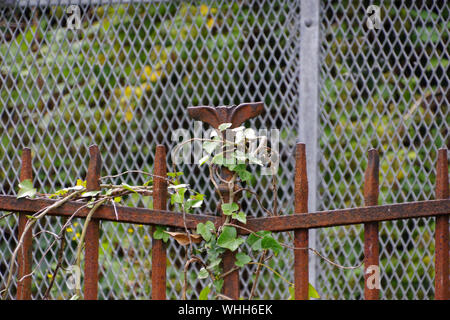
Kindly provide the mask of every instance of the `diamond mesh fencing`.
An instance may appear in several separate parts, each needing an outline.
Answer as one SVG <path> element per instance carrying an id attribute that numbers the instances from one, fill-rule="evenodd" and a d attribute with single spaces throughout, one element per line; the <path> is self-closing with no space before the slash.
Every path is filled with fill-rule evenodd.
<path id="1" fill-rule="evenodd" d="M 321 1 L 320 78 L 320 168 L 319 209 L 328 209 L 361 206 L 363 202 L 362 184 L 368 149 L 374 147 L 380 151 L 380 202 L 387 203 L 434 199 L 436 149 L 450 145 L 448 128 L 450 123 L 449 100 L 449 5 L 448 1 L 384 1 L 380 4 L 381 14 L 381 28 L 370 30 L 366 24 L 370 1 Z M 385 299 L 430 299 L 434 297 L 434 219 L 417 219 L 406 221 L 380 223 L 380 251 L 381 297 Z M 363 232 L 360 226 L 320 229 L 318 237 L 319 247 L 332 258 L 345 265 L 357 265 L 363 258 Z M 359 299 L 363 297 L 363 270 L 340 270 L 322 262 L 317 270 L 319 286 L 325 297 L 331 299 Z"/>
<path id="2" fill-rule="evenodd" d="M 0 45 L 0 98 L 1 138 L 0 145 L 1 181 L 0 192 L 13 195 L 17 191 L 20 149 L 27 146 L 33 150 L 34 182 L 40 192 L 53 192 L 63 187 L 74 185 L 77 179 L 85 177 L 88 161 L 88 146 L 96 142 L 103 154 L 103 175 L 111 175 L 135 169 L 151 172 L 156 143 L 163 143 L 170 152 L 178 141 L 172 141 L 171 131 L 181 128 L 192 129 L 193 121 L 187 117 L 186 107 L 193 105 L 227 105 L 253 101 L 265 101 L 266 113 L 248 123 L 253 128 L 280 129 L 282 143 L 279 182 L 280 208 L 286 213 L 293 211 L 293 182 L 289 174 L 293 171 L 293 151 L 297 125 L 298 84 L 299 1 L 254 1 L 119 1 L 83 2 L 69 13 L 67 0 L 63 5 L 52 5 L 45 1 L 23 2 L 19 5 L 0 7 L 2 41 Z M 150 295 L 151 245 L 149 227 L 103 222 L 101 228 L 99 299 L 147 299 Z M 34 253 L 33 298 L 44 298 L 59 256 L 59 242 L 50 248 L 55 236 L 39 231 L 48 230 L 57 233 L 61 227 L 61 218 L 48 218 L 35 228 Z M 167 296 L 172 299 L 181 297 L 185 250 L 171 241 L 168 246 Z M 217 201 L 206 171 L 196 165 L 183 165 L 176 169 L 184 172 L 183 180 L 208 197 L 207 205 L 201 212 L 213 212 Z M 17 222 L 14 216 L 1 220 L 1 280 L 3 284 L 9 259 L 17 239 Z M 257 298 L 285 299 L 289 297 L 288 283 L 263 270 L 257 290 Z M 82 225 L 81 220 L 73 223 L 66 233 L 67 246 L 61 262 L 64 268 L 72 264 Z M 68 299 L 73 293 L 66 284 L 70 273 L 63 271 L 58 273 L 49 297 L 53 299 Z M 292 254 L 287 250 L 273 259 L 270 265 L 287 278 L 292 278 Z M 266 207 L 271 205 L 270 179 L 261 176 L 262 182 L 252 187 Z M 249 297 L 256 266 L 251 266 L 241 271 L 242 297 Z M 195 265 L 189 275 L 188 298 L 196 298 L 203 285 L 196 277 Z M 258 215 L 261 211 L 255 199 L 243 197 L 242 204 L 249 214 Z M 151 207 L 151 198 L 131 198 L 126 205 Z M 130 184 L 145 183 L 143 176 L 130 174 L 123 179 Z M 79 29 L 67 29 L 68 22 L 76 27 L 78 19 L 68 20 L 75 14 L 79 14 Z M 120 179 L 112 179 L 111 183 L 120 183 Z M 15 295 L 11 289 L 9 299 Z"/>
<path id="3" fill-rule="evenodd" d="M 103 159 L 103 176 L 135 169 L 151 172 L 156 143 L 164 143 L 169 153 L 178 142 L 172 140 L 171 132 L 180 128 L 189 129 L 194 136 L 193 121 L 187 117 L 186 107 L 194 105 L 227 105 L 253 101 L 265 101 L 266 114 L 248 122 L 252 128 L 280 129 L 279 205 L 283 214 L 293 213 L 293 152 L 299 126 L 304 120 L 299 118 L 300 0 L 270 1 L 21 1 L 12 6 L 13 1 L 0 0 L 0 168 L 0 193 L 15 194 L 17 190 L 20 148 L 29 147 L 33 150 L 34 184 L 42 192 L 51 192 L 70 185 L 86 175 L 89 144 L 98 143 Z M 404 2 L 385 1 L 381 6 L 381 29 L 369 30 L 366 24 L 369 1 L 320 1 L 320 81 L 317 85 L 320 96 L 319 115 L 318 210 L 363 205 L 362 184 L 368 148 L 375 147 L 380 151 L 380 202 L 390 203 L 434 198 L 434 170 L 437 148 L 448 145 L 449 101 L 448 49 L 449 6 L 445 1 Z M 381 298 L 392 299 L 433 298 L 434 219 L 381 223 Z M 151 243 L 149 227 L 103 221 L 101 228 L 99 299 L 148 299 L 151 294 Z M 59 232 L 63 219 L 51 217 L 36 226 L 33 254 L 33 298 L 44 298 L 59 256 L 59 242 L 53 247 L 54 235 L 39 231 Z M 314 247 L 327 257 L 344 265 L 357 265 L 363 258 L 361 226 L 320 229 Z M 341 270 L 319 260 L 315 271 L 317 291 L 325 299 L 360 299 L 363 295 L 363 270 Z M 200 212 L 214 214 L 217 200 L 205 169 L 187 163 L 175 169 L 184 172 L 182 180 L 207 196 L 206 206 Z M 173 299 L 181 297 L 185 249 L 171 241 L 168 245 L 167 297 Z M 0 284 L 4 280 L 11 253 L 17 241 L 17 218 L 13 215 L 0 220 Z M 255 297 L 269 299 L 288 299 L 289 284 L 263 269 Z M 67 246 L 62 257 L 64 268 L 72 264 L 83 220 L 74 222 L 66 232 Z M 292 282 L 293 259 L 291 250 L 284 250 L 269 265 Z M 259 182 L 251 187 L 259 195 L 264 206 L 272 207 L 271 180 L 251 167 Z M 68 272 L 63 270 L 57 276 L 49 297 L 53 299 L 68 299 L 73 293 L 67 286 Z M 249 297 L 257 267 L 248 266 L 241 271 L 241 296 Z M 196 299 L 205 282 L 196 279 L 197 266 L 193 266 L 189 276 L 188 298 Z M 261 215 L 257 200 L 243 196 L 240 203 L 249 215 Z M 151 198 L 130 196 L 125 205 L 152 208 Z M 138 174 L 128 174 L 122 179 L 130 184 L 142 184 L 146 180 Z M 67 29 L 68 18 L 79 13 L 79 28 Z M 79 4 L 68 14 L 69 3 Z M 285 233 L 280 240 L 291 242 Z M 15 297 L 14 287 L 8 298 Z M 123 180 L 111 179 L 112 184 Z"/>

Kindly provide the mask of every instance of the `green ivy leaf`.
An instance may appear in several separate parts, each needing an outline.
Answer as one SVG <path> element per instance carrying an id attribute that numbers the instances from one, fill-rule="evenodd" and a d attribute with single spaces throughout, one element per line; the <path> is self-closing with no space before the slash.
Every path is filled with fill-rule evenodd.
<path id="1" fill-rule="evenodd" d="M 250 256 L 242 252 L 240 252 L 236 254 L 236 258 L 235 265 L 239 267 L 242 267 L 250 262 L 251 260 Z"/>
<path id="2" fill-rule="evenodd" d="M 234 213 L 232 214 L 232 218 L 237 220 L 244 224 L 246 224 L 246 216 L 244 212 L 242 211 L 238 212 L 240 213 Z"/>
<path id="3" fill-rule="evenodd" d="M 223 131 L 231 127 L 232 125 L 232 123 L 223 123 L 219 125 L 218 128 L 221 131 Z"/>
<path id="4" fill-rule="evenodd" d="M 171 204 L 180 203 L 178 204 L 183 204 L 184 202 L 184 195 L 186 191 L 186 188 L 181 188 L 177 190 L 177 192 L 171 195 Z"/>
<path id="5" fill-rule="evenodd" d="M 197 224 L 196 232 L 201 235 L 203 239 L 207 242 L 209 242 L 210 241 L 212 236 L 211 229 L 210 225 L 208 225 L 209 220 L 206 224 L 201 223 Z M 214 224 L 213 227 L 214 229 Z M 211 223 L 212 225 L 212 222 Z"/>
<path id="6" fill-rule="evenodd" d="M 308 292 L 309 298 L 314 298 L 319 299 L 320 297 L 320 296 L 315 288 L 309 283 Z"/>
<path id="7" fill-rule="evenodd" d="M 203 157 L 199 160 L 199 164 L 200 166 L 207 162 L 209 159 L 209 155 L 207 155 Z"/>
<path id="8" fill-rule="evenodd" d="M 168 175 L 166 176 L 173 178 L 175 178 L 184 174 L 183 172 L 176 172 L 174 173 L 170 172 L 166 174 Z"/>
<path id="9" fill-rule="evenodd" d="M 123 184 L 121 186 L 125 189 L 137 194 L 138 194 L 131 186 L 125 183 L 121 183 Z"/>
<path id="10" fill-rule="evenodd" d="M 229 164 L 231 165 L 227 165 L 228 169 L 235 172 L 239 173 L 239 172 L 244 170 L 246 169 L 246 165 L 244 164 Z"/>
<path id="11" fill-rule="evenodd" d="M 235 228 L 233 227 L 225 226 L 222 232 L 217 240 L 217 245 L 223 248 L 228 249 L 231 251 L 235 251 L 244 241 L 245 240 L 241 238 L 237 238 L 237 232 Z"/>
<path id="12" fill-rule="evenodd" d="M 22 198 L 27 197 L 33 198 L 37 192 L 37 191 L 33 186 L 31 179 L 27 179 L 19 183 L 19 191 L 17 197 L 18 199 Z"/>
<path id="13" fill-rule="evenodd" d="M 205 141 L 202 146 L 205 151 L 209 154 L 210 154 L 218 147 L 220 143 L 218 142 L 209 141 Z"/>
<path id="14" fill-rule="evenodd" d="M 166 227 L 160 226 L 156 226 L 156 229 L 153 234 L 153 238 L 158 240 L 162 240 L 161 239 L 165 242 L 167 242 L 170 236 L 164 231 L 166 231 Z"/>
<path id="15" fill-rule="evenodd" d="M 251 247 L 253 251 L 259 251 L 263 250 L 262 246 L 261 245 L 262 239 L 266 236 L 270 236 L 272 232 L 268 231 L 259 231 L 255 233 L 257 234 L 250 234 L 247 238 L 247 244 Z"/>
<path id="16" fill-rule="evenodd" d="M 225 163 L 225 159 L 223 155 L 224 154 L 219 154 L 215 156 L 214 156 L 211 161 L 214 164 L 220 165 L 224 165 Z"/>
<path id="17" fill-rule="evenodd" d="M 218 266 L 219 266 L 222 260 L 220 257 L 218 257 L 211 261 L 212 262 L 208 265 L 207 269 L 212 270 Z"/>
<path id="18" fill-rule="evenodd" d="M 224 215 L 231 215 L 239 209 L 239 208 L 238 204 L 234 203 L 226 203 L 221 205 L 221 208 Z"/>
<path id="19" fill-rule="evenodd" d="M 309 283 L 308 292 L 308 294 L 309 298 L 313 298 L 318 299 L 320 298 L 320 296 L 314 287 Z M 289 300 L 295 300 L 295 289 L 293 286 L 289 286 L 289 291 L 290 295 Z"/>
<path id="20" fill-rule="evenodd" d="M 262 239 L 261 244 L 262 249 L 271 249 L 277 255 L 282 248 L 282 247 L 277 240 L 276 240 L 271 236 L 267 235 Z"/>
<path id="21" fill-rule="evenodd" d="M 82 197 L 93 197 L 99 194 L 102 191 L 89 191 L 84 193 L 83 192 Z"/>
<path id="22" fill-rule="evenodd" d="M 190 199 L 186 201 L 186 209 L 194 208 L 198 208 L 201 207 L 201 206 L 203 202 L 204 201 L 200 200 Z"/>
<path id="23" fill-rule="evenodd" d="M 198 273 L 197 276 L 198 279 L 204 279 L 208 277 L 209 275 L 208 271 L 203 267 L 202 267 Z"/>
<path id="24" fill-rule="evenodd" d="M 208 296 L 211 290 L 210 285 L 208 285 L 202 289 L 199 295 L 199 300 L 208 300 Z"/>
<path id="25" fill-rule="evenodd" d="M 152 182 L 153 184 L 153 179 L 152 179 L 148 180 L 148 181 L 144 183 L 144 186 L 149 186 Z"/>
<path id="26" fill-rule="evenodd" d="M 217 279 L 219 280 L 215 280 L 214 283 L 215 288 L 217 292 L 221 292 L 223 286 L 224 280 L 225 279 Z"/>
<path id="27" fill-rule="evenodd" d="M 251 183 L 253 176 L 250 172 L 246 170 L 242 170 L 237 172 L 240 178 L 243 182 L 246 182 Z"/>

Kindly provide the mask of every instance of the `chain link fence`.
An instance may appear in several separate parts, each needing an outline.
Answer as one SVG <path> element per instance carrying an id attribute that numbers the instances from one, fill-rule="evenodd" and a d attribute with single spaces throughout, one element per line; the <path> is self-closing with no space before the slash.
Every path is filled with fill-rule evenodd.
<path id="1" fill-rule="evenodd" d="M 280 129 L 279 202 L 284 214 L 293 213 L 293 148 L 303 119 L 299 114 L 300 89 L 299 84 L 300 34 L 300 1 L 20 1 L 13 5 L 3 0 L 0 4 L 0 133 L 0 193 L 15 194 L 18 184 L 19 152 L 25 145 L 33 149 L 36 188 L 47 193 L 71 185 L 86 174 L 89 144 L 97 143 L 103 153 L 103 175 L 111 175 L 135 168 L 151 172 L 155 145 L 162 142 L 170 151 L 178 141 L 172 141 L 171 131 L 180 128 L 193 129 L 193 121 L 187 117 L 186 107 L 193 105 L 225 105 L 251 101 L 265 101 L 266 114 L 248 122 L 253 128 Z M 416 3 L 387 1 L 381 5 L 381 29 L 369 30 L 366 24 L 368 1 L 320 1 L 320 56 L 318 94 L 319 128 L 317 172 L 311 172 L 318 177 L 317 210 L 362 205 L 362 178 L 368 147 L 376 147 L 381 153 L 381 200 L 388 203 L 427 199 L 434 197 L 434 161 L 437 148 L 448 144 L 448 48 L 449 6 L 445 1 Z M 383 223 L 380 230 L 381 242 L 382 298 L 433 298 L 433 221 L 428 218 L 409 222 Z M 149 229 L 145 227 L 103 222 L 101 238 L 99 299 L 147 299 L 150 295 L 151 246 Z M 360 226 L 324 229 L 317 232 L 316 250 L 345 265 L 357 265 L 362 259 L 362 234 Z M 341 271 L 319 260 L 312 280 L 324 299 L 357 299 L 362 297 L 362 271 Z M 51 234 L 41 233 L 34 240 L 33 298 L 42 299 L 51 280 L 49 273 L 57 264 L 58 245 L 46 252 L 54 238 Z M 168 297 L 174 299 L 181 296 L 184 249 L 172 242 L 168 245 Z M 201 211 L 214 212 L 216 199 L 206 171 L 194 165 L 184 165 L 176 169 L 184 172 L 183 180 L 207 195 L 207 206 Z M 0 221 L 0 280 L 3 284 L 9 257 L 16 242 L 17 222 L 14 215 Z M 257 288 L 257 298 L 288 299 L 290 285 L 265 270 Z M 62 265 L 71 265 L 82 221 L 76 221 L 66 233 L 67 246 Z M 286 249 L 273 259 L 270 266 L 292 281 L 292 253 Z M 67 286 L 68 272 L 60 272 L 49 297 L 66 300 L 71 294 Z M 242 297 L 249 297 L 256 267 L 248 266 L 241 271 Z M 263 183 L 253 186 L 265 206 L 271 206 L 270 180 L 259 176 Z M 203 285 L 192 270 L 189 274 L 189 298 L 196 298 Z M 45 230 L 60 231 L 61 218 L 49 218 L 33 231 Z M 243 197 L 242 204 L 250 215 L 259 213 L 257 200 Z M 151 198 L 131 198 L 126 205 L 151 207 Z M 130 174 L 124 179 L 131 184 L 145 183 L 142 176 Z M 287 235 L 280 235 L 284 242 L 291 241 Z M 68 12 L 71 3 L 77 6 Z"/>
<path id="2" fill-rule="evenodd" d="M 449 131 L 450 115 L 448 107 L 450 98 L 449 85 L 449 3 L 445 1 L 383 1 L 380 5 L 381 28 L 370 30 L 367 25 L 369 1 L 321 1 L 320 78 L 320 169 L 319 209 L 327 209 L 363 206 L 362 184 L 368 149 L 374 147 L 380 151 L 380 202 L 388 203 L 434 199 L 435 166 L 437 148 L 449 146 Z M 434 297 L 434 219 L 416 219 L 411 221 L 383 222 L 380 227 L 380 250 L 381 296 L 385 299 L 428 299 Z M 344 265 L 357 265 L 363 258 L 363 233 L 360 225 L 335 228 L 321 229 L 317 246 Z M 318 278 L 322 291 L 329 299 L 362 299 L 364 286 L 362 270 L 344 271 L 336 269 L 324 263 L 320 263 Z"/>

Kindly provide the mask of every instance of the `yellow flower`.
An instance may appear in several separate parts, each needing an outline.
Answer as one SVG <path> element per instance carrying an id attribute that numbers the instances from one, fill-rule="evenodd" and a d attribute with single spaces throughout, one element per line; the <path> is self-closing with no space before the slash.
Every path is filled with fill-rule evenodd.
<path id="1" fill-rule="evenodd" d="M 143 228 L 143 225 L 138 225 L 139 228 Z"/>
<path id="2" fill-rule="evenodd" d="M 74 225 L 74 227 L 78 226 L 78 222 L 76 222 L 72 225 Z"/>
<path id="3" fill-rule="evenodd" d="M 53 277 L 53 275 L 49 273 L 48 275 L 47 273 L 47 277 L 50 279 L 54 278 Z"/>
<path id="4" fill-rule="evenodd" d="M 208 6 L 207 6 L 204 4 L 203 3 L 200 7 L 200 13 L 204 16 L 206 16 L 207 15 L 209 10 Z"/>
<path id="5" fill-rule="evenodd" d="M 152 68 L 148 65 L 144 67 L 144 72 L 141 77 L 142 81 L 148 80 L 147 79 L 147 78 L 152 72 Z"/>
<path id="6" fill-rule="evenodd" d="M 135 231 L 131 228 L 129 228 L 128 231 L 129 233 L 133 233 Z"/>
<path id="7" fill-rule="evenodd" d="M 139 98 L 142 96 L 142 89 L 140 87 L 136 87 L 138 88 L 135 88 L 135 93 L 138 99 Z"/>
<path id="8" fill-rule="evenodd" d="M 65 230 L 69 233 L 72 233 L 73 231 L 73 229 L 69 227 Z"/>
<path id="9" fill-rule="evenodd" d="M 147 92 L 151 90 L 151 86 L 148 84 L 144 83 L 143 84 L 142 83 L 140 87 L 143 91 L 144 90 Z"/>
<path id="10" fill-rule="evenodd" d="M 71 239 L 75 241 L 76 239 L 80 237 L 80 233 L 77 232 L 73 238 Z"/>
<path id="11" fill-rule="evenodd" d="M 125 95 L 126 97 L 130 97 L 132 95 L 133 89 L 129 86 L 127 87 L 126 87 L 125 91 Z"/>
<path id="12" fill-rule="evenodd" d="M 149 240 L 149 238 L 146 234 L 144 237 L 145 240 Z"/>
<path id="13" fill-rule="evenodd" d="M 82 179 L 77 179 L 76 186 L 81 186 L 86 187 L 86 181 L 80 180 Z"/>
<path id="14" fill-rule="evenodd" d="M 209 18 L 211 19 L 208 19 L 207 24 L 207 26 L 210 30 L 213 26 L 214 24 L 214 20 L 213 18 Z"/>
<path id="15" fill-rule="evenodd" d="M 131 110 L 130 109 L 126 111 L 125 116 L 125 117 L 128 122 L 132 121 L 133 117 L 133 114 Z"/>
<path id="16" fill-rule="evenodd" d="M 161 73 L 159 70 L 158 73 L 154 72 L 151 73 L 150 77 L 150 81 L 154 83 L 156 82 Z"/>

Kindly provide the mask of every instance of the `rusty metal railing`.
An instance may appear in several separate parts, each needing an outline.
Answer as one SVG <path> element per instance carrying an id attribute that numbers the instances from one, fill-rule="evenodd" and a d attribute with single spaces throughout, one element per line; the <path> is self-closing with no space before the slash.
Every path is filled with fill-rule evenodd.
<path id="1" fill-rule="evenodd" d="M 432 200 L 384 205 L 378 205 L 379 189 L 379 153 L 374 149 L 369 150 L 367 166 L 364 181 L 364 207 L 316 212 L 308 212 L 308 182 L 305 144 L 298 142 L 295 153 L 294 196 L 295 214 L 255 218 L 250 218 L 239 232 L 243 234 L 265 230 L 275 232 L 294 231 L 294 265 L 295 299 L 308 299 L 308 291 L 309 283 L 308 250 L 298 250 L 308 248 L 308 229 L 355 224 L 364 224 L 364 247 L 365 299 L 372 300 L 379 299 L 380 293 L 376 287 L 368 286 L 368 266 L 379 266 L 379 244 L 378 225 L 382 221 L 436 216 L 435 245 L 435 299 L 449 299 L 449 224 L 450 206 L 447 149 L 439 149 L 437 163 L 436 200 Z M 97 299 L 98 291 L 99 227 L 102 220 L 153 226 L 160 225 L 179 228 L 195 229 L 198 223 L 212 221 L 217 228 L 225 222 L 225 216 L 189 215 L 167 210 L 168 183 L 163 177 L 167 176 L 166 149 L 162 144 L 156 147 L 154 170 L 153 209 L 137 208 L 120 206 L 102 205 L 93 214 L 86 233 L 84 277 L 84 298 L 91 300 Z M 202 120 L 217 128 L 220 123 L 230 122 L 234 128 L 247 120 L 261 113 L 263 109 L 262 103 L 251 103 L 230 107 L 190 107 L 189 112 L 194 119 Z M 55 203 L 58 200 L 44 199 L 19 199 L 14 196 L 0 195 L 0 209 L 19 213 L 19 239 L 23 235 L 27 221 L 27 214 L 36 212 Z M 166 299 L 166 248 L 162 240 L 152 239 L 152 273 L 151 278 L 153 299 Z M 31 299 L 31 277 L 27 276 L 32 272 L 32 235 L 30 230 L 26 233 L 18 258 L 18 272 L 17 299 L 23 300 Z M 86 178 L 86 190 L 91 191 L 100 190 L 100 176 L 102 161 L 98 147 L 94 144 L 90 149 L 90 160 Z M 77 212 L 76 217 L 85 219 L 90 211 L 82 202 L 69 201 L 47 213 L 48 215 L 68 217 Z M 234 299 L 239 299 L 239 273 L 235 271 L 229 273 L 224 279 L 224 294 Z M 31 155 L 30 149 L 23 149 L 20 180 L 33 179 Z M 235 259 L 234 252 L 224 253 L 223 261 L 225 273 L 233 268 Z M 222 177 L 224 181 L 230 179 L 230 172 L 222 167 Z M 228 192 L 226 186 L 219 186 L 222 192 Z"/>
<path id="2" fill-rule="evenodd" d="M 316 212 L 309 212 L 307 207 L 308 191 L 305 145 L 299 142 L 296 149 L 295 192 L 295 214 L 270 217 L 249 218 L 244 228 L 254 231 L 266 230 L 276 232 L 294 231 L 294 247 L 308 247 L 308 229 L 363 223 L 365 227 L 364 254 L 365 270 L 370 265 L 378 265 L 378 222 L 383 221 L 436 216 L 435 246 L 435 299 L 449 299 L 449 220 L 450 208 L 447 149 L 439 149 L 437 163 L 436 200 L 432 200 L 384 205 L 378 205 L 378 152 L 373 149 L 369 151 L 369 160 L 364 183 L 365 207 Z M 166 210 L 167 186 L 165 179 L 155 178 L 153 199 L 154 209 L 137 208 L 120 206 L 102 205 L 93 215 L 86 238 L 85 257 L 84 293 L 85 299 L 97 299 L 98 270 L 99 220 L 114 221 L 154 226 L 159 225 L 184 228 L 183 213 Z M 166 299 L 166 249 L 162 240 L 152 240 L 152 299 Z M 0 210 L 19 212 L 19 239 L 27 219 L 26 214 L 36 212 L 58 201 L 49 199 L 18 199 L 14 196 L 0 195 Z M 307 250 L 294 250 L 295 299 L 308 299 L 308 255 Z M 90 161 L 86 179 L 88 190 L 99 190 L 101 161 L 98 146 L 90 146 Z M 31 232 L 26 236 L 18 258 L 18 273 L 20 279 L 31 272 L 31 261 L 32 241 Z M 85 219 L 90 209 L 81 207 L 85 204 L 78 202 L 70 201 L 51 211 L 47 215 L 68 217 L 78 210 L 76 217 Z M 224 216 L 196 215 L 186 215 L 186 227 L 194 230 L 199 222 L 212 221 L 217 227 L 224 222 Z M 167 175 L 166 160 L 166 151 L 164 146 L 158 145 L 156 150 L 154 172 L 157 178 Z M 22 152 L 21 180 L 32 179 L 31 151 L 26 149 Z M 17 300 L 31 299 L 31 277 L 26 277 L 17 285 Z M 379 298 L 379 289 L 369 289 L 366 284 L 365 298 L 372 300 Z M 245 230 L 239 230 L 243 235 L 249 232 Z M 231 278 L 224 281 L 236 281 Z"/>

